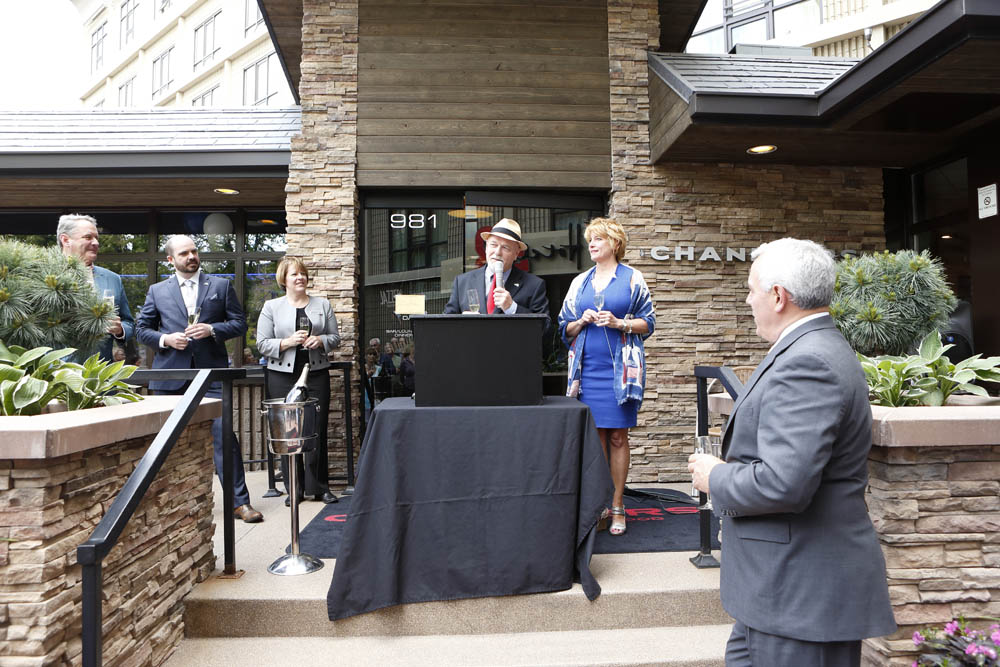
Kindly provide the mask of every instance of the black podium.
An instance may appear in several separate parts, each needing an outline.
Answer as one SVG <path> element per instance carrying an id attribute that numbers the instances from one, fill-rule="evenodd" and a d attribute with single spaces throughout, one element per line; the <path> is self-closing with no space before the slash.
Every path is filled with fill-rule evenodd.
<path id="1" fill-rule="evenodd" d="M 414 341 L 420 361 L 415 379 L 415 405 L 419 407 L 540 405 L 542 401 L 542 337 L 547 317 L 541 314 L 501 315 L 412 315 L 411 319 Z"/>

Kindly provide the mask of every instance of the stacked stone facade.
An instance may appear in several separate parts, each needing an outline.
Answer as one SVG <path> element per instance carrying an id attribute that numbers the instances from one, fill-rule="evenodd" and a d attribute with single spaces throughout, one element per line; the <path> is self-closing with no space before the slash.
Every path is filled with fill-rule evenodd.
<path id="1" fill-rule="evenodd" d="M 625 226 L 630 239 L 625 261 L 643 272 L 655 300 L 658 329 L 647 342 L 647 389 L 637 428 L 631 431 L 632 466 L 629 483 L 689 480 L 685 462 L 693 444 L 695 417 L 694 365 L 754 365 L 762 359 L 769 345 L 756 336 L 751 314 L 744 302 L 750 250 L 761 243 L 786 236 L 814 239 L 834 250 L 872 251 L 884 248 L 882 170 L 866 168 L 793 167 L 776 164 L 781 151 L 757 164 L 649 163 L 649 113 L 647 52 L 658 48 L 659 25 L 656 0 L 608 0 L 608 16 L 611 93 L 612 187 L 608 211 Z M 747 249 L 746 261 L 726 261 L 725 248 Z M 723 261 L 698 260 L 709 246 L 719 252 Z M 668 248 L 670 260 L 653 259 L 650 248 Z"/>
<path id="2" fill-rule="evenodd" d="M 358 339 L 360 234 L 358 190 L 356 185 L 358 73 L 358 1 L 305 0 L 302 41 L 303 48 L 299 91 L 302 105 L 302 134 L 292 139 L 286 203 L 288 255 L 303 258 L 312 276 L 311 294 L 329 299 L 334 308 L 343 342 L 333 359 L 359 363 Z M 341 373 L 332 373 L 329 442 L 330 463 L 335 475 L 346 468 L 346 452 L 342 444 L 346 435 L 342 402 L 335 398 L 343 395 L 344 388 Z M 355 369 L 351 387 L 358 387 L 358 375 Z M 358 425 L 359 415 L 355 412 L 354 423 Z"/>
<path id="3" fill-rule="evenodd" d="M 1000 617 L 1000 481 L 1000 446 L 949 446 L 943 438 L 941 446 L 900 446 L 896 443 L 873 447 L 870 458 L 870 486 L 868 506 L 885 554 L 890 595 L 899 629 L 893 636 L 866 641 L 865 664 L 909 667 L 915 657 L 912 632 L 930 627 L 940 628 L 953 618 Z M 974 627 L 987 628 L 991 621 L 972 622 Z M 924 408 L 897 408 L 901 410 L 928 410 Z"/>
<path id="4" fill-rule="evenodd" d="M 81 658 L 81 569 L 76 560 L 76 547 L 88 539 L 153 439 L 153 435 L 50 459 L 0 460 L 0 665 L 24 665 L 80 664 Z M 213 506 L 210 420 L 187 427 L 130 521 L 124 534 L 103 563 L 103 657 L 107 665 L 158 665 L 164 663 L 183 638 L 183 597 L 214 570 L 212 510 Z"/>

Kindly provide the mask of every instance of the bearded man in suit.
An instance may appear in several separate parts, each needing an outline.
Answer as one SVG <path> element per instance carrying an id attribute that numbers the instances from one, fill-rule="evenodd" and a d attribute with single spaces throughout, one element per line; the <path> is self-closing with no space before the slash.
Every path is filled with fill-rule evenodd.
<path id="1" fill-rule="evenodd" d="M 224 341 L 245 335 L 247 328 L 245 315 L 232 284 L 226 279 L 201 272 L 199 253 L 193 240 L 187 236 L 177 235 L 169 238 L 164 247 L 168 260 L 175 267 L 175 274 L 150 287 L 137 321 L 137 340 L 155 350 L 154 369 L 225 368 L 230 364 Z M 231 455 L 233 459 L 234 515 L 248 524 L 263 521 L 262 514 L 251 506 L 239 444 L 233 433 Z M 215 468 L 221 482 L 224 446 L 221 418 L 215 418 L 212 427 Z M 183 394 L 190 382 L 185 380 L 165 380 L 149 382 L 150 391 L 160 394 Z M 221 383 L 215 382 L 205 396 L 216 398 L 221 397 Z M 188 318 L 195 313 L 194 324 Z"/>
<path id="2" fill-rule="evenodd" d="M 747 298 L 760 336 L 773 345 L 736 400 L 723 437 L 722 460 L 706 454 L 691 454 L 688 467 L 697 489 L 709 493 L 723 526 L 721 589 L 722 605 L 736 621 L 726 649 L 726 666 L 776 667 L 810 665 L 859 666 L 861 639 L 889 634 L 897 629 L 889 602 L 884 559 L 866 507 L 867 461 L 871 443 L 871 416 L 866 379 L 856 356 L 828 314 L 836 268 L 830 251 L 811 241 L 784 238 L 754 250 Z"/>
<path id="3" fill-rule="evenodd" d="M 470 312 L 468 292 L 473 289 L 477 294 L 483 312 L 490 314 L 526 314 L 535 313 L 548 315 L 548 302 L 544 280 L 513 266 L 517 258 L 528 248 L 522 240 L 520 226 L 515 220 L 504 218 L 480 236 L 485 241 L 486 263 L 482 267 L 456 276 L 452 287 L 451 296 L 443 311 L 445 315 Z"/>

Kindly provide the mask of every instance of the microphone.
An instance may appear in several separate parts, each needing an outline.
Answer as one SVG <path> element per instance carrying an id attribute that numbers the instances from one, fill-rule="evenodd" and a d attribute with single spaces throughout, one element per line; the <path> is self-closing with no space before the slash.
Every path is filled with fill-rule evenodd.
<path id="1" fill-rule="evenodd" d="M 496 280 L 496 284 L 498 288 L 503 288 L 503 275 L 504 271 L 503 266 L 503 262 L 499 260 L 495 260 L 492 264 Z"/>

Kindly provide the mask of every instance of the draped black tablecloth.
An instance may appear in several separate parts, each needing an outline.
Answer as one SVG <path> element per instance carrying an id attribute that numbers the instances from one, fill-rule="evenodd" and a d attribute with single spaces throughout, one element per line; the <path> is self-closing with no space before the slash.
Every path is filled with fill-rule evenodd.
<path id="1" fill-rule="evenodd" d="M 411 398 L 387 399 L 375 409 L 364 441 L 358 477 L 328 597 L 329 617 L 333 620 L 403 603 L 565 590 L 578 578 L 591 601 L 601 590 L 589 569 L 595 528 L 603 508 L 608 504 L 614 487 L 588 407 L 575 399 L 546 396 L 540 406 L 496 407 L 415 407 Z"/>

